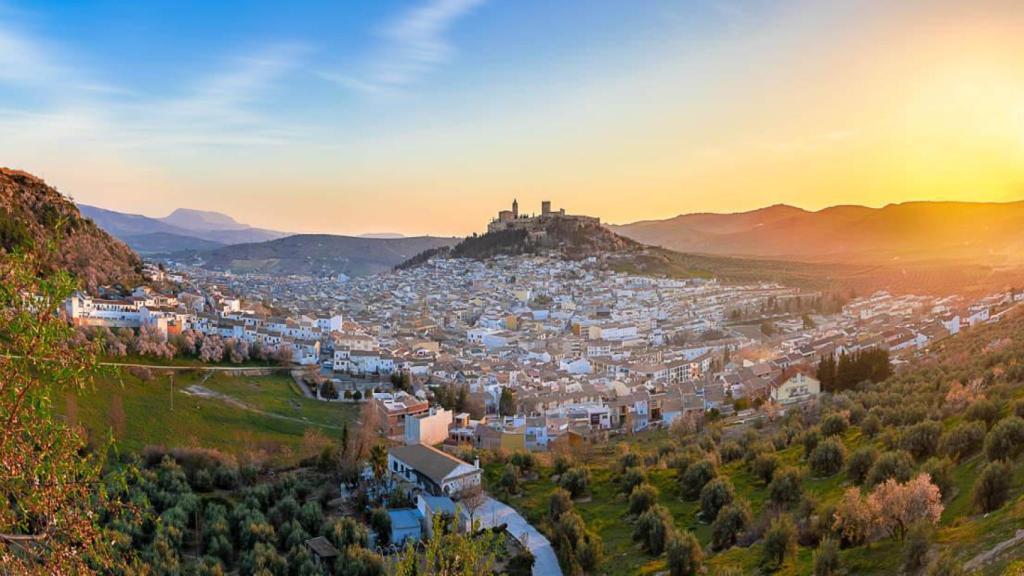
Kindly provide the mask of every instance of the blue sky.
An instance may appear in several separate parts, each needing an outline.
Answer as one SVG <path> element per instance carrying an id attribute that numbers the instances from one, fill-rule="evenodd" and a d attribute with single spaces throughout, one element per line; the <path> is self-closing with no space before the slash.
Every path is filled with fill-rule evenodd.
<path id="1" fill-rule="evenodd" d="M 952 23 L 989 40 L 958 52 L 956 75 L 1000 63 L 990 74 L 1004 78 L 1018 43 L 1005 40 L 1020 31 L 1021 9 L 1012 2 L 959 3 L 805 2 L 642 0 L 438 0 L 314 2 L 0 2 L 0 163 L 34 172 L 82 202 L 158 216 L 180 206 L 221 210 L 257 225 L 289 230 L 346 233 L 393 230 L 409 233 L 465 233 L 482 228 L 491 214 L 515 197 L 529 207 L 543 200 L 618 222 L 698 210 L 741 210 L 783 201 L 818 208 L 836 198 L 872 204 L 922 197 L 958 197 L 960 188 L 939 188 L 878 147 L 906 136 L 914 117 L 893 115 L 893 95 L 914 101 L 952 59 L 943 46 L 965 43 L 940 38 Z M 1021 192 L 1019 171 L 964 193 L 1000 200 Z M 1019 87 L 1016 76 L 991 87 L 1013 122 Z M 962 101 L 931 103 L 940 114 L 972 107 L 977 94 Z M 963 133 L 963 126 L 953 126 L 934 140 Z M 975 173 L 966 169 L 945 180 L 959 182 Z M 993 145 L 992 134 L 980 134 L 979 149 Z M 927 149 L 915 162 L 936 165 Z M 795 170 L 803 162 L 821 170 Z"/>

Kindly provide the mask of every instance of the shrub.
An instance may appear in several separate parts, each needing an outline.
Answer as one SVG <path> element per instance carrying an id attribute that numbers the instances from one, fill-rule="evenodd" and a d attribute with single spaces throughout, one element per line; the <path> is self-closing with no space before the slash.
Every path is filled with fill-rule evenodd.
<path id="1" fill-rule="evenodd" d="M 687 467 L 681 478 L 681 487 L 684 498 L 692 500 L 697 498 L 705 485 L 717 476 L 717 469 L 714 463 L 708 459 L 703 459 Z"/>
<path id="2" fill-rule="evenodd" d="M 843 467 L 846 456 L 846 450 L 841 441 L 834 438 L 827 438 L 818 445 L 812 452 L 809 459 L 810 466 L 815 475 L 823 477 L 833 475 L 839 472 Z"/>
<path id="3" fill-rule="evenodd" d="M 370 515 L 370 525 L 374 531 L 377 537 L 377 541 L 378 545 L 386 545 L 390 543 L 391 523 L 390 516 L 386 510 L 382 508 L 375 508 Z"/>
<path id="4" fill-rule="evenodd" d="M 716 478 L 707 483 L 701 491 L 700 496 L 700 504 L 701 514 L 704 520 L 711 523 L 717 516 L 721 508 L 733 501 L 735 497 L 735 492 L 732 483 L 726 478 Z"/>
<path id="5" fill-rule="evenodd" d="M 926 566 L 932 532 L 932 527 L 926 522 L 918 522 L 913 525 L 909 531 L 903 547 L 903 564 L 904 570 L 908 573 L 916 573 Z"/>
<path id="6" fill-rule="evenodd" d="M 942 433 L 942 426 L 939 422 L 933 421 L 925 421 L 909 427 L 903 435 L 900 442 L 901 447 L 908 452 L 918 461 L 929 458 L 937 452 L 940 437 Z"/>
<path id="7" fill-rule="evenodd" d="M 799 469 L 791 466 L 787 466 L 777 471 L 768 487 L 770 501 L 776 504 L 784 506 L 790 506 L 799 502 L 803 494 L 801 484 L 803 475 Z"/>
<path id="8" fill-rule="evenodd" d="M 749 504 L 745 500 L 737 499 L 731 503 L 721 508 L 711 527 L 712 535 L 711 544 L 713 549 L 720 550 L 728 548 L 736 544 L 739 537 L 747 528 L 750 524 L 752 517 Z"/>
<path id="9" fill-rule="evenodd" d="M 636 523 L 633 534 L 633 540 L 640 542 L 642 547 L 651 555 L 658 556 L 663 552 L 670 536 L 675 531 L 671 516 L 667 509 L 660 505 L 655 505 L 639 517 Z"/>
<path id="10" fill-rule="evenodd" d="M 763 555 L 761 563 L 762 567 L 769 571 L 775 571 L 783 565 L 787 557 L 795 556 L 796 550 L 796 530 L 792 520 L 788 515 L 783 514 L 773 520 L 764 537 L 764 544 Z"/>
<path id="11" fill-rule="evenodd" d="M 1008 497 L 1012 475 L 1012 471 L 1009 465 L 1001 461 L 989 462 L 979 475 L 975 483 L 973 495 L 975 504 L 982 512 L 990 512 L 999 508 L 1004 504 Z"/>
<path id="12" fill-rule="evenodd" d="M 990 428 L 999 418 L 1000 409 L 993 401 L 984 398 L 980 398 L 969 405 L 964 414 L 966 420 L 971 421 L 979 421 L 984 422 L 986 426 Z"/>
<path id="13" fill-rule="evenodd" d="M 841 572 L 841 567 L 838 543 L 831 538 L 824 538 L 820 543 L 813 555 L 813 576 L 838 576 Z"/>
<path id="14" fill-rule="evenodd" d="M 887 451 L 880 455 L 870 469 L 865 479 L 865 483 L 869 486 L 874 486 L 883 482 L 888 479 L 893 478 L 900 482 L 904 482 L 908 481 L 913 473 L 914 467 L 910 454 L 904 451 Z"/>
<path id="15" fill-rule="evenodd" d="M 866 477 L 877 458 L 877 452 L 872 446 L 864 446 L 853 452 L 849 458 L 847 465 L 847 474 L 851 481 L 858 485 L 863 484 Z"/>
<path id="16" fill-rule="evenodd" d="M 977 452 L 983 445 L 986 434 L 986 428 L 984 422 L 968 422 L 959 424 L 944 434 L 939 440 L 940 453 L 950 458 L 956 462 Z"/>
<path id="17" fill-rule="evenodd" d="M 691 532 L 684 530 L 679 533 L 675 533 L 670 536 L 666 549 L 667 562 L 670 576 L 696 576 L 701 572 L 703 561 L 703 552 L 697 539 Z"/>
<path id="18" fill-rule="evenodd" d="M 849 425 L 847 418 L 843 414 L 833 413 L 823 419 L 820 426 L 821 430 L 821 434 L 825 437 L 839 435 L 845 432 Z"/>
<path id="19" fill-rule="evenodd" d="M 767 485 L 771 482 L 774 474 L 779 465 L 779 461 L 776 455 L 771 453 L 759 453 L 751 463 L 750 468 L 752 473 L 764 483 Z"/>
<path id="20" fill-rule="evenodd" d="M 1024 446 L 1024 418 L 1013 416 L 1004 419 L 995 424 L 986 437 L 984 445 L 986 457 L 991 461 L 1013 458 L 1019 455 Z"/>
<path id="21" fill-rule="evenodd" d="M 629 513 L 634 516 L 638 516 L 645 512 L 657 503 L 659 492 L 655 487 L 647 483 L 643 483 L 633 489 L 629 497 Z"/>
<path id="22" fill-rule="evenodd" d="M 927 576 L 964 576 L 964 571 L 962 565 L 954 558 L 951 551 L 946 550 L 935 559 L 929 566 L 927 572 Z"/>

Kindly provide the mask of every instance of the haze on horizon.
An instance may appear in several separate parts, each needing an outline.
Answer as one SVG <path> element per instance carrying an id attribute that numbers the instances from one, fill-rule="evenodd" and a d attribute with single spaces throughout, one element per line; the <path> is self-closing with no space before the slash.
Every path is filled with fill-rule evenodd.
<path id="1" fill-rule="evenodd" d="M 1024 198 L 1024 6 L 1010 1 L 859 2 L 679 1 L 396 0 L 339 3 L 257 4 L 241 9 L 203 3 L 155 1 L 129 6 L 111 1 L 77 4 L 0 0 L 0 165 L 31 171 L 84 204 L 160 217 L 179 207 L 221 211 L 253 226 L 293 231 L 357 234 L 372 232 L 453 235 L 482 230 L 488 218 L 516 198 L 524 211 L 537 211 L 541 200 L 616 224 L 700 211 L 737 212 L 784 202 L 812 210 L 836 204 L 880 205 L 913 200 L 1009 201 Z"/>

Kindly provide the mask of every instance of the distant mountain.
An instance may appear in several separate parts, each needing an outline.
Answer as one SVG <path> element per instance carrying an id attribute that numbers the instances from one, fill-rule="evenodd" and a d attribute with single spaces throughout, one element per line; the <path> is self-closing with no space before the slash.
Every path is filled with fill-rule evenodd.
<path id="1" fill-rule="evenodd" d="M 170 255 L 175 259 L 198 259 L 205 268 L 239 273 L 250 272 L 285 275 L 294 274 L 320 276 L 343 274 L 350 276 L 366 275 L 389 270 L 398 264 L 425 250 L 445 246 L 451 246 L 458 242 L 458 238 L 418 237 L 390 239 L 366 238 L 343 236 L 301 234 L 264 242 L 233 245 L 206 251 Z"/>
<path id="2" fill-rule="evenodd" d="M 406 236 L 402 234 L 398 233 L 389 233 L 386 232 L 382 233 L 367 233 L 361 234 L 357 237 L 366 238 L 391 239 L 401 238 L 405 238 Z"/>
<path id="3" fill-rule="evenodd" d="M 249 226 L 239 223 L 233 218 L 223 213 L 180 208 L 160 220 L 168 224 L 189 230 L 198 231 L 223 230 L 239 230 L 251 228 Z"/>
<path id="4" fill-rule="evenodd" d="M 158 241 L 167 247 L 167 252 L 196 249 L 210 249 L 222 245 L 268 241 L 286 236 L 284 232 L 254 228 L 239 223 L 229 216 L 219 213 L 185 209 L 178 209 L 165 218 L 153 218 L 141 215 L 123 213 L 87 205 L 79 204 L 83 216 L 89 218 L 109 233 L 129 243 L 141 243 L 140 237 L 151 234 L 163 234 Z"/>
<path id="5" fill-rule="evenodd" d="M 88 291 L 95 293 L 102 287 L 132 288 L 142 282 L 140 258 L 130 248 L 95 225 L 93 221 L 85 219 L 73 203 L 39 178 L 21 171 L 0 168 L 0 252 L 8 252 L 16 249 L 33 250 L 46 265 L 53 269 L 63 269 L 75 275 Z M 52 252 L 45 248 L 50 242 L 57 243 Z"/>
<path id="6" fill-rule="evenodd" d="M 805 261 L 867 263 L 947 261 L 976 262 L 997 265 L 1018 265 L 1024 263 L 1024 203 L 909 202 L 877 208 L 858 206 L 837 206 L 817 211 L 808 211 L 785 205 L 778 205 L 754 211 L 731 214 L 687 214 L 664 220 L 644 221 L 610 228 L 618 233 L 648 245 L 660 246 L 679 252 Z"/>
<path id="7" fill-rule="evenodd" d="M 224 246 L 225 244 L 195 237 L 163 232 L 127 236 L 123 237 L 123 241 L 134 250 L 141 254 L 159 254 L 191 250 L 212 250 Z"/>

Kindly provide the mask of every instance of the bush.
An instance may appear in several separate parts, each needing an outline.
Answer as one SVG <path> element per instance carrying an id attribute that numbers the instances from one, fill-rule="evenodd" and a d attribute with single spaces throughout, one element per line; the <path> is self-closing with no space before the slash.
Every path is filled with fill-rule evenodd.
<path id="1" fill-rule="evenodd" d="M 846 456 L 846 450 L 841 441 L 834 438 L 827 438 L 818 445 L 812 452 L 809 459 L 810 466 L 815 475 L 822 477 L 831 476 L 842 470 Z"/>
<path id="2" fill-rule="evenodd" d="M 764 546 L 761 566 L 769 571 L 775 571 L 783 565 L 787 557 L 793 557 L 796 552 L 796 530 L 792 520 L 788 515 L 783 514 L 773 520 L 764 537 Z"/>
<path id="3" fill-rule="evenodd" d="M 947 458 L 937 458 L 933 457 L 926 461 L 920 471 L 927 473 L 931 478 L 932 483 L 936 485 L 939 489 L 943 499 L 948 500 L 953 496 L 953 492 L 955 488 L 955 483 L 953 475 L 954 471 L 954 464 Z"/>
<path id="4" fill-rule="evenodd" d="M 687 467 L 681 478 L 681 487 L 684 498 L 691 500 L 698 498 L 702 489 L 706 484 L 717 476 L 717 469 L 714 463 L 708 459 L 704 459 Z"/>
<path id="5" fill-rule="evenodd" d="M 751 472 L 766 485 L 770 483 L 776 470 L 779 465 L 779 460 L 775 454 L 766 452 L 762 452 L 756 456 L 750 465 Z"/>
<path id="6" fill-rule="evenodd" d="M 865 483 L 869 486 L 874 486 L 881 483 L 890 478 L 894 478 L 900 483 L 909 481 L 914 471 L 914 466 L 910 454 L 904 451 L 888 451 L 881 454 L 872 466 L 865 479 Z"/>
<path id="7" fill-rule="evenodd" d="M 946 550 L 928 566 L 927 576 L 964 576 L 964 571 L 962 565 L 954 558 L 951 551 Z"/>
<path id="8" fill-rule="evenodd" d="M 660 492 L 653 486 L 647 483 L 643 483 L 633 489 L 629 497 L 629 511 L 630 515 L 637 516 L 641 515 L 656 504 Z"/>
<path id="9" fill-rule="evenodd" d="M 377 537 L 377 544 L 383 546 L 387 546 L 390 542 L 391 522 L 389 513 L 383 508 L 375 508 L 371 513 L 369 522 Z"/>
<path id="10" fill-rule="evenodd" d="M 970 404 L 964 414 L 966 420 L 984 422 L 986 426 L 990 428 L 999 418 L 1000 409 L 994 402 L 988 399 L 981 398 Z"/>
<path id="11" fill-rule="evenodd" d="M 984 445 L 986 457 L 991 461 L 1008 459 L 1016 457 L 1024 447 L 1024 418 L 1013 416 L 1004 419 L 995 424 L 986 437 Z"/>
<path id="12" fill-rule="evenodd" d="M 1000 508 L 1007 501 L 1012 477 L 1012 469 L 1007 463 L 996 461 L 987 464 L 976 480 L 973 493 L 974 501 L 979 510 L 986 513 Z"/>
<path id="13" fill-rule="evenodd" d="M 956 462 L 977 452 L 983 445 L 986 434 L 986 428 L 984 422 L 969 422 L 959 424 L 944 434 L 940 439 L 939 443 L 940 453 L 950 458 Z"/>
<path id="14" fill-rule="evenodd" d="M 711 544 L 713 549 L 718 550 L 726 549 L 736 544 L 739 537 L 747 528 L 750 524 L 752 517 L 749 504 L 741 499 L 736 499 L 731 503 L 721 508 L 711 527 L 712 535 Z"/>
<path id="15" fill-rule="evenodd" d="M 675 533 L 670 536 L 666 549 L 667 562 L 670 576 L 695 576 L 701 573 L 703 561 L 703 552 L 697 539 L 691 532 L 684 530 L 680 533 Z"/>
<path id="16" fill-rule="evenodd" d="M 813 576 L 837 576 L 842 573 L 839 552 L 839 547 L 837 542 L 831 538 L 824 538 L 820 543 L 813 555 Z"/>
<path id="17" fill-rule="evenodd" d="M 776 472 L 772 481 L 768 486 L 769 500 L 774 503 L 783 506 L 791 506 L 799 502 L 803 494 L 801 483 L 803 476 L 799 469 L 791 466 L 787 466 Z"/>
<path id="18" fill-rule="evenodd" d="M 847 465 L 847 474 L 851 481 L 859 485 L 864 483 L 865 479 L 877 458 L 877 452 L 872 446 L 864 446 L 853 452 L 849 458 Z"/>
<path id="19" fill-rule="evenodd" d="M 667 509 L 660 505 L 655 505 L 639 517 L 636 523 L 633 534 L 633 540 L 640 542 L 642 547 L 651 555 L 658 556 L 664 552 L 668 539 L 674 531 L 674 527 L 671 516 Z"/>
<path id="20" fill-rule="evenodd" d="M 823 419 L 820 426 L 821 434 L 825 437 L 827 437 L 839 435 L 845 432 L 849 425 L 847 418 L 841 414 L 833 413 Z"/>
<path id="21" fill-rule="evenodd" d="M 932 528 L 927 522 L 918 522 L 912 526 L 909 531 L 903 547 L 903 566 L 905 571 L 909 573 L 916 573 L 926 566 L 932 532 Z"/>
<path id="22" fill-rule="evenodd" d="M 735 499 L 735 492 L 732 483 L 726 478 L 716 478 L 707 483 L 701 491 L 699 499 L 702 518 L 707 522 L 712 522 L 717 516 L 721 508 L 730 503 Z"/>
<path id="23" fill-rule="evenodd" d="M 901 438 L 900 446 L 912 455 L 916 460 L 920 461 L 929 458 L 937 452 L 942 429 L 941 423 L 934 421 L 925 421 L 908 428 Z"/>

